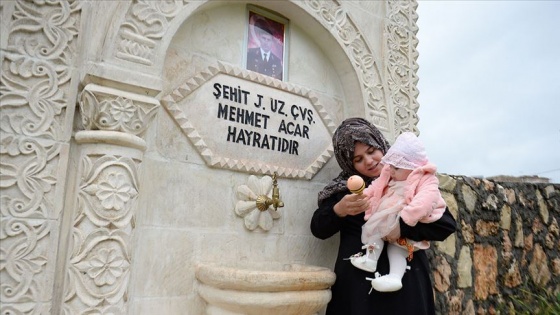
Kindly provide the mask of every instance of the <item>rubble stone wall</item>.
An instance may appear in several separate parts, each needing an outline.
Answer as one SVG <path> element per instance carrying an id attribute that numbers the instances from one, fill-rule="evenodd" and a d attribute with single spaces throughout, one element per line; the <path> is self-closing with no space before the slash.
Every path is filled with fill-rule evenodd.
<path id="1" fill-rule="evenodd" d="M 450 210 L 456 218 L 458 227 L 457 232 L 444 241 L 436 243 L 429 252 L 433 271 L 434 288 L 436 299 L 436 308 L 440 314 L 515 314 L 514 308 L 519 311 L 519 301 L 537 308 L 539 304 L 559 303 L 560 285 L 560 239 L 559 235 L 560 207 L 560 184 L 504 182 L 460 176 L 440 175 L 440 188 Z"/>

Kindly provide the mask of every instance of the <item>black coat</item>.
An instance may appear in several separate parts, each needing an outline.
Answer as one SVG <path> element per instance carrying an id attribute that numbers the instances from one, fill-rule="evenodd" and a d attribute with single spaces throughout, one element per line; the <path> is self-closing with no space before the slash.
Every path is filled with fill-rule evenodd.
<path id="1" fill-rule="evenodd" d="M 373 290 L 368 294 L 371 288 L 371 283 L 364 278 L 375 275 L 356 268 L 345 258 L 362 251 L 361 232 L 364 222 L 364 213 L 354 216 L 338 217 L 333 210 L 334 205 L 343 198 L 348 191 L 336 194 L 323 201 L 313 215 L 311 223 L 311 230 L 314 236 L 323 239 L 329 238 L 340 231 L 340 243 L 337 260 L 334 270 L 337 277 L 335 283 L 332 287 L 332 298 L 327 308 L 326 315 L 434 315 L 435 311 L 432 283 L 430 277 L 430 266 L 424 250 L 419 250 L 414 252 L 412 261 L 408 263 L 411 269 L 406 271 L 402 281 L 403 287 L 400 291 L 384 293 Z M 401 236 L 414 240 L 442 241 L 456 230 L 456 222 L 447 208 L 441 219 L 431 224 L 418 223 L 415 227 L 408 226 L 401 220 L 400 224 Z M 389 263 L 385 245 L 378 262 L 378 271 L 382 276 L 389 273 Z"/>

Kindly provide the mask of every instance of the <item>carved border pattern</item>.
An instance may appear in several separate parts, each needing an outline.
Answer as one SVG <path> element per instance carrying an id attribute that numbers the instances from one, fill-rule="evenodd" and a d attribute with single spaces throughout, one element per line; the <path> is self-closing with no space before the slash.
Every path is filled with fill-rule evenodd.
<path id="1" fill-rule="evenodd" d="M 211 150 L 200 136 L 197 131 L 183 112 L 177 103 L 183 99 L 205 82 L 216 75 L 221 73 L 263 84 L 307 98 L 319 114 L 328 131 L 332 134 L 336 130 L 336 125 L 332 120 L 317 96 L 309 90 L 256 73 L 240 69 L 222 62 L 218 62 L 217 65 L 208 67 L 206 70 L 200 72 L 167 95 L 162 98 L 162 104 L 178 124 L 185 135 L 189 138 L 208 165 L 215 167 L 226 168 L 248 172 L 255 172 L 267 174 L 271 174 L 277 172 L 279 176 L 310 179 L 329 160 L 333 153 L 332 145 L 327 148 L 307 169 L 303 170 L 274 166 L 271 166 L 265 163 L 252 163 L 249 165 L 239 160 L 217 156 Z"/>
<path id="2" fill-rule="evenodd" d="M 12 135 L 3 133 L 1 137 L 0 156 L 0 172 L 2 176 L 0 183 L 1 194 L 0 201 L 1 222 L 0 233 L 0 299 L 2 303 L 0 310 L 2 314 L 10 312 L 19 313 L 40 313 L 48 308 L 48 304 L 36 303 L 48 300 L 52 291 L 50 278 L 54 275 L 50 271 L 56 257 L 56 251 L 52 251 L 53 239 L 52 233 L 57 230 L 52 221 L 45 219 L 58 217 L 54 187 L 57 181 L 56 170 L 59 166 L 61 145 L 52 141 Z"/>
<path id="3" fill-rule="evenodd" d="M 78 192 L 77 207 L 73 220 L 71 254 L 68 270 L 66 276 L 64 313 L 70 315 L 84 310 L 89 311 L 125 314 L 127 306 L 127 297 L 126 293 L 130 275 L 131 255 L 130 245 L 132 232 L 134 228 L 134 214 L 138 193 L 138 167 L 141 161 L 129 157 L 89 154 L 82 158 L 80 167 L 81 179 Z"/>
<path id="4" fill-rule="evenodd" d="M 53 187 L 57 184 L 57 170 L 60 157 L 61 145 L 55 142 L 47 140 L 38 140 L 33 138 L 3 133 L 0 137 L 1 144 L 0 149 L 0 169 L 2 176 L 0 182 L 1 195 L 0 199 L 1 217 L 34 218 L 57 218 L 58 214 L 54 206 L 55 199 Z"/>
<path id="5" fill-rule="evenodd" d="M 366 107 L 369 111 L 366 112 L 367 117 L 382 131 L 389 132 L 388 111 L 384 96 L 384 90 L 379 69 L 376 63 L 374 55 L 357 27 L 350 17 L 338 1 L 309 0 L 304 3 L 314 11 L 327 30 L 334 30 L 331 34 L 335 36 L 345 49 L 352 62 L 363 85 L 362 88 L 365 95 Z"/>
<path id="6" fill-rule="evenodd" d="M 34 303 L 45 299 L 44 295 L 51 291 L 41 283 L 52 275 L 45 274 L 46 265 L 52 249 L 49 244 L 53 227 L 52 221 L 37 219 L 25 219 L 9 217 L 2 217 L 0 224 L 0 236 L 1 244 L 0 257 L 1 265 L 0 298 L 1 302 L 0 307 L 1 314 L 39 313 L 41 306 Z"/>
<path id="7" fill-rule="evenodd" d="M 74 56 L 80 15 L 81 3 L 77 1 L 72 3 L 65 1 L 56 2 L 46 1 L 41 2 L 15 1 L 11 20 L 7 24 L 10 32 L 8 36 L 7 51 L 2 51 L 2 73 L 0 87 L 0 108 L 2 116 L 1 131 L 29 136 L 59 140 L 64 137 L 63 132 L 73 112 L 66 113 L 67 103 L 73 103 L 66 92 L 71 76 L 71 66 Z"/>
<path id="8" fill-rule="evenodd" d="M 87 130 L 97 130 L 118 131 L 139 136 L 144 133 L 156 112 L 159 102 L 153 98 L 136 94 L 126 92 L 111 88 L 100 86 L 93 84 L 88 84 L 81 93 L 79 103 L 83 126 Z"/>
<path id="9" fill-rule="evenodd" d="M 417 99 L 419 93 L 416 85 L 418 81 L 417 73 L 418 65 L 416 61 L 418 57 L 418 53 L 416 49 L 418 42 L 416 35 L 418 29 L 416 22 L 418 17 L 416 10 L 418 3 L 415 1 L 388 1 L 388 21 L 385 30 L 387 65 L 386 70 L 390 96 L 392 101 L 394 116 L 393 120 L 395 137 L 405 131 L 411 131 L 418 133 L 417 125 L 418 121 L 417 113 L 419 106 Z"/>
<path id="10" fill-rule="evenodd" d="M 61 188 L 65 183 L 64 171 L 67 159 L 67 147 L 57 141 L 67 141 L 74 112 L 74 100 L 70 92 L 71 71 L 76 53 L 78 29 L 81 17 L 81 1 L 1 1 L 0 7 L 3 19 L 1 32 L 2 38 L 0 89 L 0 165 L 1 225 L 0 271 L 1 299 L 0 314 L 45 314 L 50 312 L 53 290 L 54 265 L 56 260 L 57 229 L 60 216 L 58 202 L 62 200 Z"/>
<path id="11" fill-rule="evenodd" d="M 154 51 L 163 37 L 168 27 L 169 23 L 181 10 L 187 0 L 164 1 L 142 0 L 134 0 L 126 15 L 125 20 L 121 26 L 119 32 L 120 39 L 117 46 L 116 55 L 117 58 L 140 64 L 151 66 L 153 65 L 155 56 Z"/>

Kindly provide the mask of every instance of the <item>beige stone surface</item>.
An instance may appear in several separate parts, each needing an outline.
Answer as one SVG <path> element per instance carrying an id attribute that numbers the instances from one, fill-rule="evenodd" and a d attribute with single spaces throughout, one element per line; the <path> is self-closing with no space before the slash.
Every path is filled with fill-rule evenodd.
<path id="1" fill-rule="evenodd" d="M 208 304 L 207 313 L 222 314 L 234 313 L 254 315 L 260 314 L 297 315 L 315 314 L 327 304 L 331 296 L 329 288 L 335 282 L 335 275 L 329 268 L 319 267 L 308 265 L 271 263 L 259 264 L 250 263 L 243 266 L 233 267 L 229 265 L 208 263 L 201 263 L 196 266 L 196 277 L 201 283 L 198 287 L 198 292 Z"/>
<path id="2" fill-rule="evenodd" d="M 548 224 L 549 218 L 549 210 L 547 205 L 542 195 L 539 191 L 536 191 L 537 198 L 537 202 L 539 207 L 539 212 L 544 223 L 547 224 Z"/>
<path id="3" fill-rule="evenodd" d="M 195 233 L 184 230 L 147 227 L 136 230 L 137 239 L 135 245 L 136 250 L 131 270 L 132 276 L 132 287 L 131 294 L 136 297 L 143 298 L 149 297 L 153 298 L 157 297 L 186 296 L 194 292 L 194 263 L 197 251 L 196 245 L 199 238 Z"/>
<path id="4" fill-rule="evenodd" d="M 445 191 L 441 193 L 444 200 L 447 206 L 447 207 L 455 219 L 460 219 L 460 213 L 457 201 L 455 197 L 452 193 L 446 192 Z"/>
<path id="5" fill-rule="evenodd" d="M 533 282 L 540 286 L 545 286 L 551 279 L 552 275 L 550 269 L 548 265 L 548 260 L 544 250 L 540 244 L 536 244 L 534 248 L 532 258 L 529 265 L 528 270 L 530 274 L 531 278 Z"/>
<path id="6" fill-rule="evenodd" d="M 461 226 L 461 230 L 463 237 L 464 242 L 467 243 L 474 243 L 475 240 L 474 233 L 473 225 L 468 224 L 466 221 L 462 220 L 460 222 Z"/>
<path id="7" fill-rule="evenodd" d="M 512 222 L 511 213 L 511 207 L 507 204 L 503 206 L 501 211 L 500 228 L 504 230 L 509 231 L 511 227 L 511 220 Z"/>
<path id="8" fill-rule="evenodd" d="M 469 246 L 462 246 L 459 257 L 458 266 L 458 288 L 466 288 L 471 287 L 473 282 L 472 267 L 473 261 L 473 257 L 471 257 L 471 252 Z"/>
<path id="9" fill-rule="evenodd" d="M 183 314 L 192 315 L 199 314 L 199 310 L 204 308 L 204 302 L 196 294 L 194 297 L 189 297 L 177 295 L 176 296 L 155 298 L 151 297 L 144 298 L 140 297 L 136 298 L 131 301 L 130 312 L 131 314 L 140 315 L 167 314 Z"/>
<path id="10" fill-rule="evenodd" d="M 455 255 L 456 249 L 457 247 L 456 242 L 457 238 L 455 234 L 452 234 L 442 242 L 437 242 L 435 243 L 438 250 L 446 254 L 450 257 L 454 257 Z"/>
<path id="11" fill-rule="evenodd" d="M 525 238 L 523 230 L 523 222 L 518 214 L 516 214 L 515 217 L 515 224 L 516 228 L 515 231 L 514 246 L 519 247 L 523 247 L 524 245 L 524 240 Z"/>
<path id="12" fill-rule="evenodd" d="M 462 187 L 462 191 L 463 197 L 467 208 L 471 214 L 474 210 L 476 203 L 477 200 L 475 192 L 468 185 L 464 185 Z"/>
<path id="13" fill-rule="evenodd" d="M 437 175 L 439 182 L 439 188 L 443 190 L 452 194 L 456 186 L 457 182 L 455 179 L 448 175 L 444 174 L 437 174 Z"/>

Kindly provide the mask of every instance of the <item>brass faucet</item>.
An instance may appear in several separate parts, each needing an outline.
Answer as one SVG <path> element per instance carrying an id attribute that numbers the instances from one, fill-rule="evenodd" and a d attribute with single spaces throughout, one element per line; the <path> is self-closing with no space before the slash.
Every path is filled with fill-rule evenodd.
<path id="1" fill-rule="evenodd" d="M 256 203 L 257 207 L 260 211 L 266 211 L 271 205 L 273 206 L 275 211 L 277 211 L 277 208 L 283 207 L 284 203 L 280 199 L 279 189 L 277 183 L 277 174 L 275 171 L 272 178 L 273 180 L 273 185 L 272 198 L 269 197 L 265 195 L 261 195 L 257 197 Z"/>

